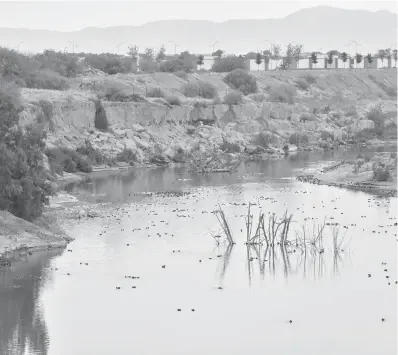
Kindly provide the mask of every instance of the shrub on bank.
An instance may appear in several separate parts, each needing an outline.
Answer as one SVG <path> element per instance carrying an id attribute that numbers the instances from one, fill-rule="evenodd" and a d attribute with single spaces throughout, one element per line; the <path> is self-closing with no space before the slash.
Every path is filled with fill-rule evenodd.
<path id="1" fill-rule="evenodd" d="M 176 106 L 180 106 L 181 104 L 181 100 L 176 96 L 173 95 L 169 95 L 165 97 L 165 100 L 171 105 Z"/>
<path id="2" fill-rule="evenodd" d="M 240 92 L 236 91 L 234 91 L 225 95 L 224 98 L 223 103 L 229 105 L 237 105 L 243 102 L 243 96 Z"/>
<path id="3" fill-rule="evenodd" d="M 253 143 L 264 148 L 268 148 L 271 143 L 271 138 L 268 134 L 264 132 L 261 132 L 255 136 Z"/>
<path id="4" fill-rule="evenodd" d="M 306 134 L 298 133 L 293 133 L 289 138 L 289 142 L 290 144 L 298 146 L 303 143 L 306 144 L 309 142 L 309 139 L 307 135 Z"/>
<path id="5" fill-rule="evenodd" d="M 119 162 L 125 162 L 130 164 L 130 165 L 137 161 L 137 154 L 133 151 L 131 149 L 125 148 L 124 150 L 116 155 L 115 160 Z"/>
<path id="6" fill-rule="evenodd" d="M 241 92 L 246 95 L 258 92 L 258 87 L 257 83 L 256 78 L 251 75 L 245 71 L 241 69 L 236 69 L 231 72 L 225 76 L 224 81 L 227 84 L 233 89 Z"/>
<path id="7" fill-rule="evenodd" d="M 19 124 L 19 115 L 23 108 L 21 102 L 20 90 L 16 85 L 0 82 L 0 192 L 0 209 L 9 211 L 19 217 L 28 220 L 32 220 L 41 215 L 44 202 L 47 196 L 54 193 L 46 179 L 46 172 L 44 168 L 43 151 L 45 144 L 45 132 L 42 125 L 31 125 L 22 130 Z"/>
<path id="8" fill-rule="evenodd" d="M 243 59 L 235 56 L 229 56 L 219 60 L 214 63 L 211 69 L 212 72 L 219 72 L 217 73 L 226 72 L 232 72 L 233 70 L 240 69 L 245 69 L 245 64 Z"/>
<path id="9" fill-rule="evenodd" d="M 151 89 L 147 90 L 146 96 L 148 97 L 155 98 L 162 98 L 166 95 L 165 94 L 160 88 L 149 88 Z"/>
<path id="10" fill-rule="evenodd" d="M 296 81 L 296 85 L 301 89 L 305 91 L 307 91 L 310 86 L 310 85 L 305 79 L 299 78 Z"/>
<path id="11" fill-rule="evenodd" d="M 269 101 L 272 102 L 279 102 L 293 104 L 295 100 L 295 96 L 297 95 L 297 92 L 295 87 L 287 84 L 280 84 L 280 85 L 272 87 L 269 92 Z"/>
<path id="12" fill-rule="evenodd" d="M 52 167 L 54 172 L 60 168 L 64 171 L 70 173 L 83 172 L 88 173 L 92 171 L 91 162 L 87 158 L 83 156 L 78 152 L 68 148 L 63 147 L 59 148 L 50 148 L 46 149 L 45 153 L 47 156 Z"/>
<path id="13" fill-rule="evenodd" d="M 95 110 L 96 108 L 94 122 L 96 128 L 103 131 L 108 131 L 109 125 L 107 117 L 106 112 L 100 100 L 96 100 L 98 101 L 95 101 Z"/>
<path id="14" fill-rule="evenodd" d="M 209 83 L 200 80 L 200 81 L 190 83 L 186 83 L 182 85 L 180 91 L 187 97 L 200 97 L 208 99 L 212 99 L 216 97 L 217 95 L 217 91 L 215 86 Z"/>

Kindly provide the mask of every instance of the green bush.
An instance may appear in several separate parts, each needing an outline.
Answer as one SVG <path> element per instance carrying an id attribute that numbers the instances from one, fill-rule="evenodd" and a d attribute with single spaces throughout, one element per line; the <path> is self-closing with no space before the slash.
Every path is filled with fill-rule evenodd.
<path id="1" fill-rule="evenodd" d="M 256 145 L 260 146 L 264 148 L 268 148 L 271 143 L 271 138 L 268 133 L 263 132 L 261 132 L 255 136 L 253 142 Z"/>
<path id="2" fill-rule="evenodd" d="M 194 68 L 192 62 L 188 60 L 185 60 L 178 58 L 176 59 L 167 60 L 160 65 L 159 70 L 161 72 L 170 72 L 172 73 L 179 72 L 183 71 L 188 73 L 192 71 Z"/>
<path id="3" fill-rule="evenodd" d="M 108 74 L 113 75 L 119 73 L 126 73 L 131 72 L 132 68 L 132 60 L 131 58 L 115 54 L 107 53 L 96 54 L 90 53 L 79 53 L 78 56 L 84 58 L 84 62 L 88 67 L 102 71 Z"/>
<path id="4" fill-rule="evenodd" d="M 295 87 L 287 84 L 281 84 L 279 85 L 271 88 L 270 92 L 269 93 L 269 101 L 274 102 L 280 102 L 292 104 L 294 103 L 297 92 Z"/>
<path id="5" fill-rule="evenodd" d="M 166 95 L 165 94 L 160 88 L 149 88 L 151 89 L 147 90 L 146 96 L 148 97 L 157 98 L 162 98 Z"/>
<path id="6" fill-rule="evenodd" d="M 256 93 L 258 91 L 258 87 L 257 83 L 256 78 L 249 74 L 245 71 L 241 69 L 236 69 L 231 72 L 225 76 L 224 81 L 227 84 L 232 88 L 241 92 L 245 95 L 247 95 L 252 93 Z"/>
<path id="7" fill-rule="evenodd" d="M 78 171 L 84 172 L 88 173 L 92 171 L 91 162 L 85 157 L 78 153 L 78 152 L 68 148 L 63 147 L 61 148 L 52 148 L 46 149 L 45 153 L 49 159 L 50 165 L 54 165 L 56 167 L 61 167 L 63 171 L 70 173 L 74 173 Z"/>
<path id="8" fill-rule="evenodd" d="M 249 97 L 253 100 L 253 101 L 258 102 L 260 103 L 265 101 L 266 99 L 265 95 L 262 93 L 257 93 L 259 94 L 255 94 Z"/>
<path id="9" fill-rule="evenodd" d="M 232 143 L 224 139 L 222 144 L 220 145 L 220 149 L 228 153 L 237 153 L 241 151 L 240 145 L 237 143 Z"/>
<path id="10" fill-rule="evenodd" d="M 185 71 L 182 70 L 174 72 L 174 76 L 175 75 L 180 78 L 184 80 L 186 80 L 188 76 L 188 73 Z"/>
<path id="11" fill-rule="evenodd" d="M 304 78 L 307 82 L 307 83 L 311 85 L 312 84 L 316 83 L 316 78 L 310 75 L 305 76 Z"/>
<path id="12" fill-rule="evenodd" d="M 309 139 L 307 135 L 305 134 L 297 133 L 293 133 L 289 138 L 289 143 L 293 145 L 299 146 L 302 142 L 303 143 L 305 144 L 309 142 Z"/>
<path id="13" fill-rule="evenodd" d="M 373 165 L 373 178 L 374 180 L 382 182 L 387 181 L 390 179 L 390 172 L 383 164 L 375 163 Z"/>
<path id="14" fill-rule="evenodd" d="M 116 155 L 115 160 L 119 162 L 125 162 L 131 164 L 132 164 L 137 161 L 137 154 L 133 151 L 131 149 L 125 148 L 124 150 Z"/>
<path id="15" fill-rule="evenodd" d="M 0 199 L 0 209 L 9 211 L 17 216 L 28 220 L 32 220 L 41 215 L 44 203 L 47 196 L 54 193 L 46 178 L 46 172 L 44 168 L 43 155 L 43 151 L 45 144 L 45 133 L 42 125 L 32 125 L 23 130 L 19 127 L 19 115 L 22 110 L 20 91 L 16 85 L 0 82 Z"/>
<path id="16" fill-rule="evenodd" d="M 235 105 L 239 104 L 243 102 L 243 98 L 242 93 L 237 91 L 234 91 L 229 93 L 224 96 L 223 103 L 229 105 Z"/>
<path id="17" fill-rule="evenodd" d="M 94 148 L 89 140 L 86 140 L 84 145 L 81 146 L 76 149 L 76 152 L 82 156 L 87 158 L 91 163 L 95 165 L 105 164 L 109 165 L 113 162 L 100 151 L 99 150 Z"/>
<path id="18" fill-rule="evenodd" d="M 69 86 L 68 80 L 57 73 L 47 69 L 45 70 L 40 70 L 36 72 L 28 74 L 24 79 L 28 88 L 44 89 L 53 90 L 68 90 Z"/>
<path id="19" fill-rule="evenodd" d="M 228 56 L 230 57 L 225 57 L 214 63 L 211 69 L 211 71 L 220 73 L 223 72 L 230 72 L 237 69 L 245 69 L 245 64 L 243 59 L 235 56 Z"/>
<path id="20" fill-rule="evenodd" d="M 170 105 L 179 106 L 181 105 L 181 101 L 177 96 L 169 95 L 165 97 L 165 99 Z"/>
<path id="21" fill-rule="evenodd" d="M 98 130 L 108 131 L 109 125 L 107 117 L 106 112 L 100 100 L 96 100 L 98 101 L 95 101 L 95 110 L 96 108 L 94 122 L 95 128 L 100 129 Z"/>
<path id="22" fill-rule="evenodd" d="M 307 91 L 310 86 L 310 85 L 305 79 L 299 78 L 296 81 L 296 85 L 301 89 L 305 91 Z"/>
<path id="23" fill-rule="evenodd" d="M 217 97 L 217 91 L 215 86 L 209 83 L 202 81 L 199 81 L 191 83 L 186 83 L 182 85 L 180 90 L 185 96 L 190 97 L 200 97 L 208 99 L 212 99 L 216 97 Z"/>
<path id="24" fill-rule="evenodd" d="M 385 115 L 382 110 L 381 105 L 377 105 L 373 107 L 370 110 L 366 115 L 367 119 L 373 121 L 375 124 L 375 128 L 378 129 L 383 129 L 385 124 Z"/>

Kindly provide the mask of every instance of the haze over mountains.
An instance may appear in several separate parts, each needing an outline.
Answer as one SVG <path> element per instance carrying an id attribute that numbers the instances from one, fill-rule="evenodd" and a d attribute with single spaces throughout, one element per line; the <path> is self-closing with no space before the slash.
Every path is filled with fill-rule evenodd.
<path id="1" fill-rule="evenodd" d="M 45 49 L 51 49 L 72 51 L 72 41 L 76 46 L 74 51 L 80 51 L 97 53 L 104 52 L 118 52 L 117 45 L 123 42 L 119 47 L 120 53 L 126 53 L 128 45 L 137 45 L 142 49 L 146 47 L 158 48 L 164 43 L 168 53 L 174 53 L 174 46 L 170 41 L 178 44 L 177 53 L 186 50 L 196 53 L 211 53 L 211 43 L 219 41 L 214 47 L 235 53 L 244 53 L 261 49 L 268 49 L 270 45 L 265 40 L 284 46 L 291 41 L 305 45 L 303 51 L 321 50 L 325 52 L 332 49 L 349 51 L 348 43 L 351 39 L 359 42 L 358 51 L 365 53 L 374 52 L 379 48 L 395 47 L 397 42 L 397 15 L 388 11 L 371 12 L 364 10 L 351 10 L 335 8 L 327 6 L 318 6 L 298 11 L 281 19 L 247 20 L 234 20 L 218 23 L 208 21 L 178 20 L 168 20 L 148 23 L 137 27 L 130 26 L 98 28 L 88 27 L 79 31 L 69 32 L 7 28 L 0 28 L 0 45 L 12 48 L 19 46 L 19 50 L 26 52 L 39 52 Z M 351 47 L 351 52 L 355 53 L 355 42 Z"/>

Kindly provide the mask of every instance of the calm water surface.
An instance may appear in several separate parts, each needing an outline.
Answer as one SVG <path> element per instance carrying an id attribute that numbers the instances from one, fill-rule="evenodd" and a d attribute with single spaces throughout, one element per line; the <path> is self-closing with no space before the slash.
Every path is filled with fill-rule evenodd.
<path id="1" fill-rule="evenodd" d="M 34 254 L 10 269 L 0 271 L 0 354 L 47 354 L 51 355 L 124 354 L 170 355 L 269 354 L 392 355 L 397 353 L 397 241 L 396 230 L 397 198 L 379 199 L 363 193 L 299 183 L 292 177 L 305 167 L 316 167 L 328 160 L 339 159 L 344 153 L 335 152 L 330 155 L 311 154 L 292 156 L 284 160 L 242 164 L 238 173 L 201 176 L 188 175 L 181 169 L 163 169 L 139 170 L 109 177 L 98 177 L 90 183 L 69 186 L 69 190 L 89 199 L 106 202 L 102 217 L 64 223 L 70 234 L 77 239 L 64 251 Z M 261 211 L 281 215 L 287 210 L 293 213 L 292 236 L 305 230 L 308 236 L 319 223 L 339 223 L 338 227 L 329 225 L 324 230 L 324 254 L 292 252 L 284 256 L 278 249 L 272 259 L 264 248 L 245 247 L 245 216 L 248 202 L 257 204 L 251 208 L 255 219 Z M 212 212 L 220 202 L 228 218 L 236 243 L 233 247 L 217 246 L 211 235 L 220 233 L 216 217 Z M 152 197 L 134 193 L 182 189 L 191 193 L 181 197 L 156 195 Z M 332 247 L 332 234 L 338 235 L 343 251 L 337 255 Z M 124 276 L 139 276 L 135 280 Z"/>

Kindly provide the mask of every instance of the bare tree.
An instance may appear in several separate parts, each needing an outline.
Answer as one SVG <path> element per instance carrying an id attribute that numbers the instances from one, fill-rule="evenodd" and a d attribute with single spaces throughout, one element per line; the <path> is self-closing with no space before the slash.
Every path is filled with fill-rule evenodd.
<path id="1" fill-rule="evenodd" d="M 301 55 L 302 51 L 303 45 L 299 44 L 299 45 L 294 46 L 293 53 L 293 55 L 297 63 L 297 67 L 299 70 L 299 62 L 302 57 Z"/>

